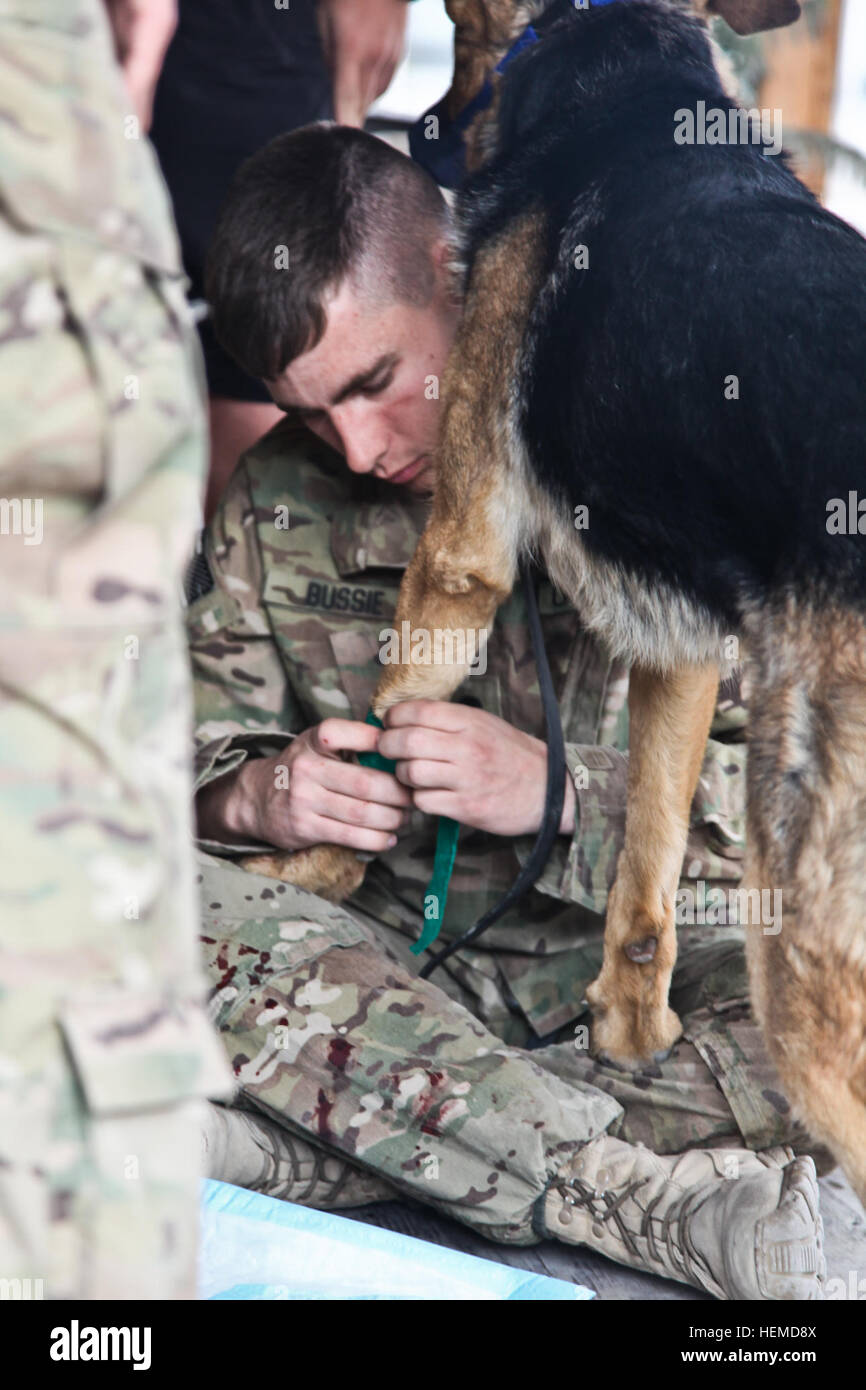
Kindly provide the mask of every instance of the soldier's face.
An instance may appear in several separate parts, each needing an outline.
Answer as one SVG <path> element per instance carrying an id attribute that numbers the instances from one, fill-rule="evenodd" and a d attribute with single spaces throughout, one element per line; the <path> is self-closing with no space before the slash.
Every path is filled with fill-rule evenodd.
<path id="1" fill-rule="evenodd" d="M 438 276 L 432 302 L 423 308 L 401 303 L 381 305 L 363 298 L 347 281 L 326 302 L 326 331 L 315 348 L 293 361 L 281 376 L 267 385 L 280 408 L 297 413 L 308 428 L 344 455 L 352 472 L 371 474 L 418 494 L 433 490 L 433 459 L 439 420 L 440 380 L 456 330 L 460 310 L 450 296 L 447 275 Z"/>

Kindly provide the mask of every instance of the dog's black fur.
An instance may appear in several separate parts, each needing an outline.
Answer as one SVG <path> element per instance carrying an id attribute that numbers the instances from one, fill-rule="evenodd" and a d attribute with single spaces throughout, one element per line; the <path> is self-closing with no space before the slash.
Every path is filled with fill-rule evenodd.
<path id="1" fill-rule="evenodd" d="M 724 631 L 736 630 L 745 606 L 809 585 L 810 600 L 829 598 L 859 607 L 866 603 L 866 536 L 830 535 L 826 503 L 854 491 L 866 499 L 866 240 L 820 205 L 780 158 L 758 145 L 677 145 L 674 113 L 704 100 L 709 108 L 728 108 L 704 25 L 669 0 L 632 0 L 593 11 L 571 11 L 507 69 L 499 108 L 496 153 L 467 186 L 459 204 L 464 252 L 470 271 L 475 252 L 520 212 L 538 206 L 545 218 L 547 275 L 530 320 L 519 377 L 520 427 L 533 472 L 560 507 L 588 506 L 590 526 L 580 535 L 589 552 L 653 583 L 661 580 L 708 611 Z M 739 400 L 725 398 L 725 382 L 733 374 L 739 379 Z M 573 268 L 578 246 L 589 248 L 589 270 Z"/>

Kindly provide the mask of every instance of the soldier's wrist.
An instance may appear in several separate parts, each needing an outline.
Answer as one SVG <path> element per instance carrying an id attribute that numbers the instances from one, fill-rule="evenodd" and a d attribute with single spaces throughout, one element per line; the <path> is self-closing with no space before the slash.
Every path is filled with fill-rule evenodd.
<path id="1" fill-rule="evenodd" d="M 575 826 L 576 800 L 576 793 L 575 788 L 570 778 L 566 776 L 563 809 L 559 830 L 560 835 L 573 835 Z"/>
<path id="2" fill-rule="evenodd" d="M 250 784 L 250 771 L 254 762 L 248 761 L 201 789 L 196 797 L 196 810 L 199 835 L 203 838 L 227 843 L 250 842 L 261 843 L 257 831 L 257 796 Z"/>
<path id="3" fill-rule="evenodd" d="M 274 785 L 275 769 L 281 757 L 248 759 L 237 771 L 235 783 L 229 790 L 225 805 L 225 816 L 227 828 L 234 837 L 258 843 L 271 843 L 271 839 L 263 822 L 263 813 Z"/>

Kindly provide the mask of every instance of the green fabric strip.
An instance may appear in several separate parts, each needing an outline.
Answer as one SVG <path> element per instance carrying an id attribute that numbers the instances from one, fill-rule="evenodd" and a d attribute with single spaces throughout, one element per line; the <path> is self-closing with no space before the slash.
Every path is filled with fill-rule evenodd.
<path id="1" fill-rule="evenodd" d="M 413 954 L 419 955 L 431 946 L 438 936 L 442 926 L 450 881 L 455 860 L 459 833 L 459 822 L 447 817 L 439 816 L 433 872 L 424 898 L 424 910 L 425 926 L 421 937 L 410 949 Z"/>
<path id="2" fill-rule="evenodd" d="M 395 761 L 383 757 L 376 751 L 375 753 L 358 754 L 358 761 L 362 766 L 388 772 L 393 774 L 396 766 Z M 369 725 L 380 728 L 384 728 L 382 721 L 370 710 L 366 717 L 365 722 Z"/>
<path id="3" fill-rule="evenodd" d="M 458 822 L 448 817 L 439 817 L 433 870 L 424 899 L 424 914 L 425 924 L 421 938 L 410 948 L 413 954 L 420 955 L 436 941 L 442 926 L 449 887 L 455 860 L 460 827 Z M 396 764 L 393 760 L 384 758 L 378 753 L 358 754 L 358 761 L 363 766 L 394 773 Z M 384 728 L 383 722 L 369 710 L 365 722 L 373 727 Z"/>

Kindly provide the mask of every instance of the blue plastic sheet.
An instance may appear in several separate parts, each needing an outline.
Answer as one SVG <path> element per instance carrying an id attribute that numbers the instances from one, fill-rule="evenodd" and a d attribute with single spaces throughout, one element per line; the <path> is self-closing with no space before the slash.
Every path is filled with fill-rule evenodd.
<path id="1" fill-rule="evenodd" d="M 321 1299 L 388 1300 L 582 1300 L 595 1297 L 589 1289 L 468 1255 L 331 1214 L 308 1209 L 216 1181 L 205 1180 L 202 1193 L 202 1220 L 198 1295 L 204 1299 L 316 1300 Z"/>

